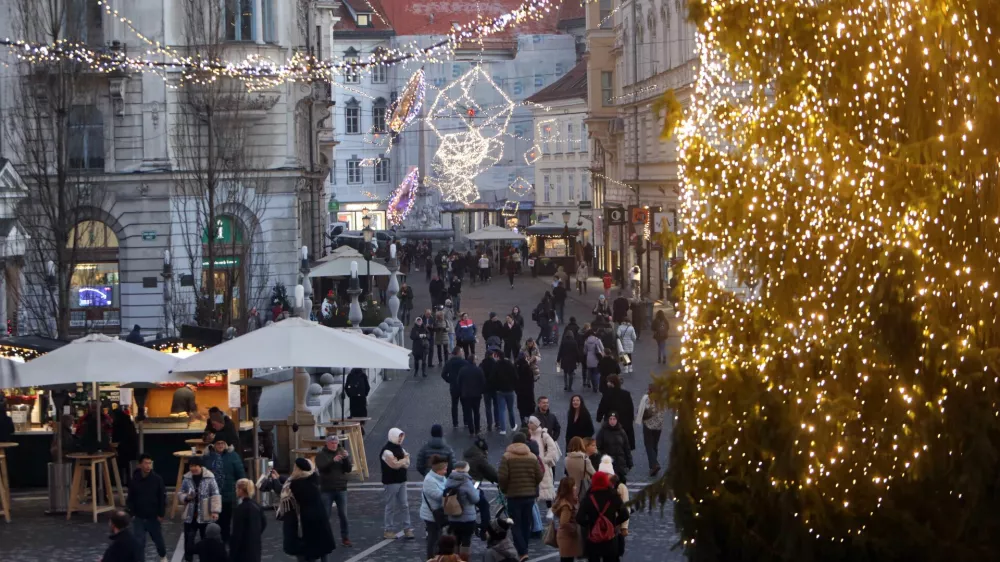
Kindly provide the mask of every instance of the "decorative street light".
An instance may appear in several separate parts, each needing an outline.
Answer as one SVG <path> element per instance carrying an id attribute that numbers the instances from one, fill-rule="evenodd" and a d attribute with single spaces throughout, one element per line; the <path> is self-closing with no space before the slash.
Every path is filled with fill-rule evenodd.
<path id="1" fill-rule="evenodd" d="M 645 250 L 643 241 L 643 237 L 646 223 L 640 220 L 634 223 L 634 230 L 636 238 L 635 248 L 636 258 L 635 265 L 641 267 L 642 257 Z M 642 295 L 641 280 L 640 285 L 632 288 L 636 299 L 641 299 Z M 632 280 L 631 272 L 628 272 L 629 279 Z"/>
<path id="2" fill-rule="evenodd" d="M 372 242 L 374 238 L 374 230 L 370 227 L 371 221 L 371 217 L 366 213 L 362 219 L 363 228 L 362 233 L 365 244 L 365 250 L 363 254 L 364 258 L 367 263 L 367 273 L 369 298 L 373 300 L 373 296 L 371 280 L 370 265 L 372 258 Z"/>
<path id="3" fill-rule="evenodd" d="M 571 217 L 571 212 L 567 210 L 562 213 L 562 217 L 564 222 L 564 230 L 563 234 L 565 239 L 566 249 L 566 256 L 570 256 L 570 248 L 571 242 L 570 233 L 568 229 L 568 225 Z"/>

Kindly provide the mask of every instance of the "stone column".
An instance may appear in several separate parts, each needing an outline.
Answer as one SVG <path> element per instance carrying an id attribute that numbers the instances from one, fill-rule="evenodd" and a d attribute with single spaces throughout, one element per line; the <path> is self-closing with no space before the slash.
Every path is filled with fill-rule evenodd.
<path id="1" fill-rule="evenodd" d="M 294 408 L 290 421 L 293 425 L 295 448 L 299 447 L 300 438 L 305 428 L 308 436 L 314 436 L 315 419 L 307 406 L 309 388 L 312 381 L 307 369 L 297 366 L 294 370 L 293 382 Z M 311 297 L 312 293 L 309 277 L 310 268 L 308 257 L 308 247 L 302 246 L 300 257 L 300 284 L 295 288 L 296 295 L 297 317 L 308 321 L 312 305 Z"/>
<path id="2" fill-rule="evenodd" d="M 400 305 L 400 301 L 398 295 L 400 288 L 397 277 L 399 266 L 399 261 L 396 255 L 396 246 L 394 242 L 390 247 L 390 259 L 388 263 L 388 267 L 390 271 L 390 281 L 387 287 L 388 305 L 390 313 L 389 322 L 390 326 L 399 327 L 403 325 L 398 318 L 398 312 Z"/>

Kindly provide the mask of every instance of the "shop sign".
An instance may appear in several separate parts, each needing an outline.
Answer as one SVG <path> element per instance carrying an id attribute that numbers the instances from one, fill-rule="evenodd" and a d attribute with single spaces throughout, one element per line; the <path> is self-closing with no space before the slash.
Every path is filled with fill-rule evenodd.
<path id="1" fill-rule="evenodd" d="M 607 221 L 609 225 L 618 225 L 626 223 L 626 213 L 625 209 L 617 208 L 610 208 L 606 209 Z"/>
<path id="2" fill-rule="evenodd" d="M 631 224 L 644 224 L 648 223 L 649 215 L 649 209 L 647 208 L 633 206 L 629 208 L 630 212 Z"/>
<path id="3" fill-rule="evenodd" d="M 223 257 L 216 257 L 214 260 L 214 268 L 232 268 L 240 266 L 240 258 L 233 256 L 225 256 Z M 202 264 L 202 268 L 206 268 L 210 265 L 207 259 L 203 259 Z"/>
<path id="4" fill-rule="evenodd" d="M 141 235 L 143 241 L 151 241 L 156 240 L 158 234 L 154 231 L 142 231 Z"/>
<path id="5" fill-rule="evenodd" d="M 328 203 L 328 212 L 335 213 L 339 211 L 340 207 L 340 202 L 335 199 L 330 199 Z"/>
<path id="6" fill-rule="evenodd" d="M 580 201 L 579 204 L 579 209 L 582 210 L 589 210 L 593 209 L 593 206 L 592 201 Z"/>
<path id="7" fill-rule="evenodd" d="M 243 243 L 243 238 L 242 229 L 235 224 L 233 218 L 228 216 L 223 216 L 216 219 L 215 228 L 211 229 L 216 243 Z M 202 236 L 202 242 L 208 244 L 208 239 L 209 229 L 206 228 Z"/>

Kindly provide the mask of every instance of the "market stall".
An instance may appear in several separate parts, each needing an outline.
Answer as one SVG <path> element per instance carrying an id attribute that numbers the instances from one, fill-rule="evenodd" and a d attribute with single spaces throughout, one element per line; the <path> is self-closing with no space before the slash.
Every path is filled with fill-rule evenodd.
<path id="1" fill-rule="evenodd" d="M 529 226 L 524 230 L 530 237 L 529 241 L 531 253 L 535 257 L 528 260 L 534 276 L 547 276 L 555 274 L 560 265 L 569 275 L 576 271 L 576 253 L 574 243 L 580 229 L 574 225 L 564 224 L 548 219 Z"/>

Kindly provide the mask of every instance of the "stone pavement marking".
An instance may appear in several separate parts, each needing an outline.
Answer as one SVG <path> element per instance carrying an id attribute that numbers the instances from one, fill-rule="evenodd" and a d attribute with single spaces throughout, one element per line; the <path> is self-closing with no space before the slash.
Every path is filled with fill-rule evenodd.
<path id="1" fill-rule="evenodd" d="M 346 560 L 345 562 L 359 562 L 367 559 L 368 556 L 395 542 L 395 539 L 384 539 L 379 543 Z M 401 533 L 397 534 L 397 539 L 400 537 Z"/>
<path id="2" fill-rule="evenodd" d="M 174 550 L 174 553 L 171 559 L 171 562 L 182 562 L 184 555 L 184 537 L 182 531 L 182 534 L 178 541 L 177 545 Z"/>

